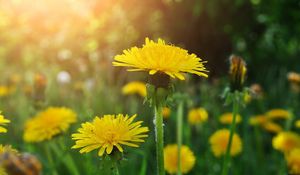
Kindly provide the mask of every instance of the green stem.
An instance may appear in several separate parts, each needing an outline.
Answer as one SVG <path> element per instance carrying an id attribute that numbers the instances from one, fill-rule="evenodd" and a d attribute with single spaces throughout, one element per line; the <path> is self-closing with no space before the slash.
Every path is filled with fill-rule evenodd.
<path id="1" fill-rule="evenodd" d="M 183 117 L 183 103 L 184 102 L 180 101 L 178 106 L 177 113 L 177 141 L 178 151 L 177 156 L 178 154 L 177 158 L 178 166 L 177 175 L 181 175 L 182 174 L 181 171 L 181 154 L 182 138 L 182 133 Z"/>
<path id="2" fill-rule="evenodd" d="M 49 146 L 45 144 L 44 147 L 45 153 L 47 157 L 49 165 L 50 165 L 50 169 L 52 170 L 53 175 L 58 175 L 58 173 L 56 171 L 55 166 L 51 152 L 50 148 Z"/>
<path id="3" fill-rule="evenodd" d="M 117 161 L 114 161 L 113 166 L 113 174 L 115 175 L 119 175 L 119 172 L 118 165 Z"/>
<path id="4" fill-rule="evenodd" d="M 165 174 L 164 167 L 164 162 L 163 145 L 164 145 L 163 140 L 163 123 L 162 108 L 162 103 L 158 101 L 156 105 L 155 103 L 155 125 L 156 143 L 156 149 L 157 163 L 158 175 L 163 175 Z"/>
<path id="5" fill-rule="evenodd" d="M 233 136 L 235 132 L 236 118 L 237 115 L 239 111 L 239 96 L 237 92 L 234 94 L 233 107 L 233 118 L 232 123 L 230 129 L 230 133 L 229 140 L 226 151 L 225 157 L 223 162 L 222 175 L 227 175 L 228 173 L 229 168 L 230 164 L 230 154 L 232 142 Z"/>

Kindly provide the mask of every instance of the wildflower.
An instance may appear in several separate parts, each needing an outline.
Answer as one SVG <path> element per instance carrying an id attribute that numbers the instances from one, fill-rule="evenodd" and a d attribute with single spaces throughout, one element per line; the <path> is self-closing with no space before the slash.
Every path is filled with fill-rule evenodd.
<path id="1" fill-rule="evenodd" d="M 0 85 L 0 97 L 5 97 L 11 94 L 16 90 L 14 89 L 16 88 L 3 85 Z"/>
<path id="2" fill-rule="evenodd" d="M 249 121 L 250 125 L 257 126 L 261 126 L 268 122 L 268 118 L 264 115 L 257 115 L 252 117 L 249 119 Z"/>
<path id="3" fill-rule="evenodd" d="M 230 57 L 230 70 L 229 75 L 230 73 L 231 86 L 231 90 L 232 92 L 236 90 L 241 91 L 242 89 L 243 83 L 244 83 L 247 70 L 245 61 L 240 57 L 233 55 L 231 56 Z"/>
<path id="4" fill-rule="evenodd" d="M 295 126 L 296 128 L 300 128 L 300 120 L 298 120 L 295 122 Z"/>
<path id="5" fill-rule="evenodd" d="M 23 137 L 26 142 L 40 142 L 46 140 L 48 140 L 57 135 L 61 133 L 67 131 L 70 126 L 70 124 L 75 123 L 77 120 L 77 116 L 75 112 L 70 109 L 63 107 L 50 107 L 47 109 L 39 113 L 34 117 L 33 118 L 28 120 L 25 124 L 25 129 Z"/>
<path id="6" fill-rule="evenodd" d="M 124 95 L 137 94 L 141 96 L 141 97 L 145 97 L 146 95 L 146 87 L 145 83 L 136 81 L 128 83 L 124 87 L 123 85 L 122 92 Z"/>
<path id="7" fill-rule="evenodd" d="M 293 174 L 300 174 L 300 148 L 296 148 L 292 150 L 291 151 L 286 157 L 287 163 L 290 170 L 290 173 Z"/>
<path id="8" fill-rule="evenodd" d="M 208 117 L 208 113 L 205 108 L 194 108 L 196 109 L 191 109 L 188 114 L 188 120 L 190 124 L 197 124 L 207 121 Z"/>
<path id="9" fill-rule="evenodd" d="M 162 114 L 165 119 L 169 118 L 171 113 L 171 109 L 167 107 L 164 107 L 162 113 Z"/>
<path id="10" fill-rule="evenodd" d="M 267 122 L 266 123 L 262 125 L 263 129 L 264 129 L 269 132 L 274 133 L 278 133 L 284 130 L 283 129 L 280 125 L 279 125 L 273 122 L 269 121 Z"/>
<path id="11" fill-rule="evenodd" d="M 173 145 L 167 145 L 164 149 L 164 159 L 165 167 L 166 171 L 170 174 L 174 174 L 177 173 L 178 169 L 178 148 L 176 144 L 171 144 Z M 182 146 L 180 150 L 181 157 L 180 155 L 181 161 L 181 169 L 182 173 L 186 174 L 187 173 L 194 167 L 196 160 L 196 158 L 193 153 L 188 146 L 182 145 Z"/>
<path id="12" fill-rule="evenodd" d="M 91 122 L 82 123 L 81 128 L 78 129 L 78 133 L 72 134 L 72 139 L 77 141 L 76 142 L 72 149 L 81 148 L 80 153 L 86 153 L 99 148 L 98 155 L 101 156 L 106 152 L 106 154 L 111 154 L 114 148 L 123 153 L 123 149 L 121 145 L 125 145 L 133 147 L 138 147 L 138 142 L 144 142 L 143 138 L 149 136 L 146 134 L 149 130 L 148 127 L 141 127 L 142 121 L 134 122 L 132 121 L 135 119 L 136 115 L 130 117 L 127 115 L 120 114 L 116 115 L 105 115 L 101 118 L 97 117 Z"/>
<path id="13" fill-rule="evenodd" d="M 230 132 L 228 129 L 223 129 L 216 131 L 209 139 L 209 143 L 210 143 L 213 154 L 217 157 L 220 157 L 221 155 L 225 155 L 227 146 L 228 145 Z M 238 154 L 242 151 L 242 142 L 239 136 L 239 135 L 234 133 L 231 147 L 230 151 L 230 155 L 233 156 L 237 155 Z"/>
<path id="14" fill-rule="evenodd" d="M 155 42 L 146 38 L 145 43 L 142 48 L 134 47 L 128 50 L 124 50 L 122 55 L 115 56 L 113 64 L 115 66 L 119 66 L 130 67 L 129 71 L 148 71 L 151 76 L 157 73 L 163 73 L 173 78 L 178 78 L 183 81 L 185 78 L 182 73 L 191 73 L 200 76 L 208 77 L 206 73 L 207 71 L 203 64 L 204 62 L 194 54 L 188 54 L 188 51 L 175 46 L 166 44 L 162 39 L 158 39 L 158 42 Z"/>
<path id="15" fill-rule="evenodd" d="M 5 118 L 2 114 L 1 116 L 1 110 L 0 113 L 0 133 L 6 133 L 7 131 L 7 129 L 2 126 L 5 125 L 8 123 L 10 123 L 10 120 L 6 119 Z"/>
<path id="16" fill-rule="evenodd" d="M 273 110 L 269 110 L 266 114 L 266 116 L 270 119 L 287 119 L 291 118 L 291 115 L 289 111 L 282 109 L 271 109 Z"/>
<path id="17" fill-rule="evenodd" d="M 224 114 L 220 116 L 219 121 L 223 124 L 231 124 L 233 119 L 233 114 L 231 113 L 224 113 Z M 236 124 L 240 123 L 242 120 L 241 116 L 238 114 L 236 117 Z"/>
<path id="18" fill-rule="evenodd" d="M 285 153 L 287 153 L 291 151 L 291 150 L 295 148 L 300 147 L 300 136 L 298 134 L 291 132 L 282 132 L 273 138 L 272 142 L 274 149 L 281 151 Z"/>
<path id="19" fill-rule="evenodd" d="M 11 145 L 4 145 L 0 144 L 0 155 L 1 155 L 5 153 L 17 153 L 19 152 L 15 149 L 13 149 Z"/>

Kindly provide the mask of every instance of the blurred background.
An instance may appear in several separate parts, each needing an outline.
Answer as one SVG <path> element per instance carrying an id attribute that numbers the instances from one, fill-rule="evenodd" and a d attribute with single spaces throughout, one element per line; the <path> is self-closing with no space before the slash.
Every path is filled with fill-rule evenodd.
<path id="1" fill-rule="evenodd" d="M 184 48 L 209 62 L 205 65 L 209 71 L 209 79 L 205 80 L 201 78 L 192 76 L 188 79 L 188 85 L 179 84 L 178 88 L 189 94 L 191 102 L 187 104 L 186 114 L 188 108 L 200 106 L 204 106 L 209 112 L 211 117 L 216 118 L 224 112 L 230 111 L 231 107 L 224 107 L 220 96 L 226 84 L 229 62 L 228 58 L 232 54 L 240 55 L 246 60 L 248 69 L 247 86 L 255 83 L 259 84 L 265 92 L 264 100 L 250 105 L 243 115 L 248 116 L 264 113 L 271 108 L 288 108 L 298 106 L 291 100 L 293 96 L 289 89 L 289 83 L 286 77 L 289 71 L 300 72 L 300 0 L 137 0 L 0 0 L 0 94 L 1 98 L 0 107 L 16 125 L 22 126 L 26 119 L 34 115 L 36 111 L 33 107 L 32 87 L 36 82 L 36 73 L 43 76 L 47 85 L 45 98 L 47 106 L 67 106 L 72 108 L 79 114 L 80 122 L 92 119 L 96 115 L 102 115 L 108 113 L 139 113 L 152 131 L 152 111 L 147 107 L 141 107 L 143 100 L 137 97 L 123 97 L 120 88 L 127 82 L 134 80 L 147 81 L 144 73 L 127 73 L 124 69 L 112 67 L 112 61 L 114 56 L 133 46 L 142 46 L 146 37 L 153 39 L 162 38 L 167 42 Z M 21 150 L 34 151 L 34 146 L 22 143 L 22 127 L 9 126 L 11 133 L 0 139 Z M 151 153 L 154 149 L 153 143 L 150 141 L 142 148 L 148 152 L 137 153 L 136 160 L 146 155 L 141 172 L 153 173 L 154 162 L 148 161 L 156 159 Z M 246 150 L 250 153 L 243 157 L 240 163 L 248 166 L 237 170 L 237 174 L 253 174 L 259 165 L 249 146 Z M 200 170 L 207 173 L 218 174 L 221 165 L 206 166 L 205 161 L 200 159 L 198 167 L 192 171 L 195 175 Z M 278 154 L 273 154 L 269 161 L 275 164 L 261 169 L 261 174 L 273 174 L 283 158 Z M 247 137 L 251 130 L 245 123 L 240 130 L 245 139 L 245 145 L 255 144 L 251 136 Z M 166 133 L 166 143 L 175 142 L 175 137 L 172 133 L 171 128 L 175 129 L 175 118 Z M 194 153 L 208 152 L 209 148 L 206 143 L 196 139 L 193 148 L 197 150 L 197 144 L 204 147 Z M 270 141 L 271 135 L 265 135 L 260 142 L 270 144 L 263 148 L 267 155 L 271 149 Z M 203 137 L 207 139 L 211 132 L 220 126 L 213 120 Z M 136 170 L 131 170 L 129 161 L 123 170 L 135 174 Z M 185 144 L 193 145 L 190 139 L 192 134 L 186 136 Z M 76 160 L 84 160 L 88 157 L 81 158 L 75 150 Z M 13 87 L 14 93 L 10 93 L 5 87 Z M 212 162 L 216 162 L 214 158 L 210 155 L 208 159 Z M 73 142 L 69 140 L 67 145 L 71 146 Z M 296 117 L 300 111 L 294 110 Z M 71 130 L 75 131 L 79 124 Z M 210 167 L 214 167 L 214 171 L 210 171 Z M 152 135 L 149 140 L 154 140 Z M 149 165 L 145 168 L 147 161 Z"/>

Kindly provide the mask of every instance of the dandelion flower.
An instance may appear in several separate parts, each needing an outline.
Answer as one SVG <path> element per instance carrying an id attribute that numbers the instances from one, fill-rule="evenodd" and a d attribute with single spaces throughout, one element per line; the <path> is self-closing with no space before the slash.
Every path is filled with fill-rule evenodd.
<path id="1" fill-rule="evenodd" d="M 282 109 L 271 109 L 273 110 L 269 110 L 266 114 L 269 119 L 287 119 L 291 118 L 291 115 L 289 111 Z"/>
<path id="2" fill-rule="evenodd" d="M 296 148 L 292 150 L 286 157 L 287 163 L 290 170 L 290 173 L 293 174 L 300 174 L 300 148 Z"/>
<path id="3" fill-rule="evenodd" d="M 173 78 L 178 78 L 183 81 L 185 78 L 182 73 L 191 73 L 200 76 L 209 77 L 206 73 L 207 71 L 203 64 L 204 62 L 194 54 L 189 54 L 188 51 L 176 46 L 166 44 L 162 39 L 158 39 L 158 42 L 155 42 L 146 38 L 145 43 L 142 48 L 134 47 L 128 50 L 124 50 L 122 55 L 115 56 L 113 64 L 115 66 L 120 66 L 129 67 L 129 71 L 147 71 L 151 75 L 158 73 L 163 73 L 168 75 Z"/>
<path id="4" fill-rule="evenodd" d="M 264 129 L 269 132 L 274 133 L 278 133 L 282 131 L 283 129 L 281 126 L 273 122 L 269 121 L 270 122 L 266 122 L 266 123 L 262 125 L 263 129 Z"/>
<path id="5" fill-rule="evenodd" d="M 235 55 L 231 55 L 233 56 L 230 56 L 230 71 L 229 71 L 231 83 L 231 89 L 232 91 L 239 90 L 239 92 L 242 88 L 243 84 L 245 80 L 247 70 L 245 61 L 240 57 Z"/>
<path id="6" fill-rule="evenodd" d="M 197 124 L 207 121 L 208 117 L 208 113 L 205 108 L 198 108 L 194 109 L 191 109 L 188 114 L 188 120 L 190 124 Z"/>
<path id="7" fill-rule="evenodd" d="M 5 119 L 3 115 L 1 115 L 1 110 L 0 113 L 0 133 L 6 133 L 7 131 L 7 129 L 2 126 L 5 125 L 8 123 L 10 123 L 10 121 L 11 120 Z"/>
<path id="8" fill-rule="evenodd" d="M 300 128 L 300 120 L 298 120 L 295 122 L 295 126 L 296 128 Z"/>
<path id="9" fill-rule="evenodd" d="M 298 134 L 291 132 L 282 132 L 273 138 L 272 142 L 274 149 L 281 151 L 285 153 L 287 153 L 291 151 L 291 150 L 295 148 L 300 147 L 300 136 Z"/>
<path id="10" fill-rule="evenodd" d="M 210 143 L 213 154 L 217 157 L 219 157 L 226 154 L 226 151 L 229 140 L 230 132 L 228 129 L 223 129 L 216 131 L 209 139 L 209 143 Z M 239 136 L 240 135 L 234 134 L 233 136 L 231 148 L 230 153 L 231 156 L 234 156 L 238 154 L 242 151 L 242 142 Z"/>
<path id="11" fill-rule="evenodd" d="M 66 131 L 70 126 L 70 124 L 75 123 L 77 120 L 77 116 L 75 112 L 70 109 L 62 107 L 50 107 L 47 109 L 39 113 L 34 117 L 33 118 L 28 120 L 25 124 L 25 129 L 23 137 L 26 142 L 39 142 L 50 139 L 56 135 Z"/>
<path id="12" fill-rule="evenodd" d="M 233 119 L 233 114 L 231 113 L 226 113 L 222 115 L 221 115 L 219 119 L 219 121 L 223 124 L 231 124 Z M 236 117 L 236 124 L 240 123 L 242 120 L 241 116 L 238 114 Z"/>
<path id="13" fill-rule="evenodd" d="M 0 97 L 4 97 L 9 95 L 13 93 L 15 90 L 15 88 L 14 87 L 10 87 L 2 85 L 0 85 Z"/>
<path id="14" fill-rule="evenodd" d="M 252 117 L 249 119 L 249 121 L 250 125 L 255 126 L 261 126 L 268 122 L 268 118 L 264 115 L 257 115 Z"/>
<path id="15" fill-rule="evenodd" d="M 173 145 L 167 145 L 164 149 L 164 162 L 166 171 L 170 174 L 174 174 L 177 173 L 178 167 L 178 146 L 175 144 L 171 144 Z M 196 160 L 196 158 L 193 153 L 188 146 L 182 145 L 181 150 L 180 148 L 181 168 L 182 173 L 186 174 L 187 173 L 194 167 Z"/>
<path id="16" fill-rule="evenodd" d="M 146 87 L 145 83 L 136 81 L 128 83 L 124 87 L 123 85 L 122 92 L 125 95 L 137 94 L 143 97 L 147 96 L 146 95 Z"/>
<path id="17" fill-rule="evenodd" d="M 167 107 L 164 107 L 162 113 L 162 114 L 165 119 L 169 118 L 171 113 L 171 109 Z"/>
<path id="18" fill-rule="evenodd" d="M 101 156 L 106 152 L 106 154 L 111 154 L 114 148 L 123 153 L 123 149 L 121 145 L 125 145 L 133 147 L 138 147 L 138 142 L 144 142 L 143 138 L 149 136 L 146 134 L 149 130 L 148 127 L 141 127 L 142 121 L 134 122 L 133 121 L 137 115 L 130 117 L 127 115 L 119 114 L 117 115 L 105 115 L 101 118 L 97 117 L 91 122 L 87 122 L 82 124 L 80 129 L 79 127 L 78 132 L 72 135 L 72 139 L 77 141 L 76 142 L 72 149 L 81 148 L 80 153 L 86 153 L 99 148 L 98 155 Z"/>

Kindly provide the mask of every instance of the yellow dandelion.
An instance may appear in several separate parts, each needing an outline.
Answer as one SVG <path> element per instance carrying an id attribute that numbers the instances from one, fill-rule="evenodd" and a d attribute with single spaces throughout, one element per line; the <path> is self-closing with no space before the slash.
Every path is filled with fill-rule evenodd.
<path id="1" fill-rule="evenodd" d="M 300 128 L 300 120 L 298 120 L 295 122 L 295 126 L 296 128 Z"/>
<path id="2" fill-rule="evenodd" d="M 282 132 L 273 138 L 272 142 L 274 149 L 281 151 L 285 153 L 287 153 L 291 151 L 291 150 L 295 148 L 300 147 L 300 136 L 298 134 L 291 132 Z"/>
<path id="3" fill-rule="evenodd" d="M 12 153 L 16 154 L 19 152 L 15 149 L 13 149 L 11 145 L 4 145 L 0 144 L 0 155 L 4 154 L 5 153 Z"/>
<path id="4" fill-rule="evenodd" d="M 125 95 L 137 94 L 143 97 L 147 96 L 146 95 L 146 87 L 145 83 L 136 81 L 128 83 L 124 87 L 123 85 L 122 92 Z"/>
<path id="5" fill-rule="evenodd" d="M 219 121 L 223 124 L 231 124 L 233 119 L 233 114 L 231 113 L 226 113 L 222 115 L 221 115 L 219 119 Z M 242 120 L 241 116 L 238 114 L 236 117 L 236 124 L 240 123 Z"/>
<path id="6" fill-rule="evenodd" d="M 105 153 L 110 155 L 114 148 L 123 153 L 123 149 L 121 145 L 125 145 L 133 147 L 138 147 L 138 142 L 144 142 L 143 138 L 149 136 L 146 134 L 149 130 L 148 127 L 141 127 L 142 121 L 134 122 L 132 121 L 136 118 L 136 114 L 131 117 L 127 115 L 120 114 L 116 115 L 105 115 L 101 118 L 97 117 L 91 122 L 87 122 L 82 124 L 78 131 L 79 133 L 72 134 L 72 139 L 77 141 L 76 142 L 72 149 L 81 148 L 80 153 L 86 153 L 99 148 L 98 155 L 101 156 Z"/>
<path id="7" fill-rule="evenodd" d="M 70 124 L 75 123 L 77 120 L 77 116 L 75 112 L 70 109 L 63 107 L 50 107 L 47 109 L 39 113 L 34 117 L 33 118 L 28 120 L 25 124 L 25 129 L 23 137 L 26 142 L 40 142 L 46 140 L 48 140 L 57 135 L 61 133 L 67 131 L 70 126 Z"/>
<path id="8" fill-rule="evenodd" d="M 287 119 L 291 118 L 291 115 L 289 111 L 282 109 L 271 109 L 273 110 L 269 110 L 266 114 L 269 119 Z"/>
<path id="9" fill-rule="evenodd" d="M 0 113 L 0 133 L 6 133 L 7 131 L 7 129 L 2 126 L 4 126 L 8 123 L 10 123 L 10 120 L 6 119 L 5 118 L 2 114 L 1 116 L 1 110 Z"/>
<path id="10" fill-rule="evenodd" d="M 207 121 L 208 117 L 208 113 L 205 108 L 194 108 L 196 109 L 191 109 L 188 114 L 188 119 L 189 123 L 193 125 L 201 123 Z"/>
<path id="11" fill-rule="evenodd" d="M 162 113 L 162 114 L 165 119 L 169 118 L 171 113 L 171 109 L 167 107 L 164 107 Z"/>
<path id="12" fill-rule="evenodd" d="M 209 143 L 210 143 L 213 154 L 217 157 L 219 157 L 226 154 L 226 151 L 229 140 L 230 132 L 228 129 L 221 129 L 217 131 L 209 138 Z M 230 153 L 231 156 L 234 156 L 238 154 L 242 151 L 242 142 L 238 134 L 234 134 L 233 136 L 231 148 Z"/>
<path id="13" fill-rule="evenodd" d="M 162 39 L 158 39 L 158 42 L 155 42 L 146 38 L 145 43 L 142 48 L 134 47 L 128 50 L 124 50 L 122 55 L 115 56 L 113 64 L 115 66 L 119 66 L 130 67 L 128 71 L 148 71 L 151 76 L 157 73 L 163 73 L 168 75 L 173 78 L 178 78 L 182 80 L 186 79 L 182 73 L 191 73 L 200 76 L 209 77 L 206 73 L 207 71 L 203 64 L 204 62 L 194 54 L 189 54 L 188 51 L 176 46 L 166 44 Z"/>
<path id="14" fill-rule="evenodd" d="M 173 145 L 167 145 L 164 149 L 164 162 L 166 171 L 170 174 L 174 174 L 177 173 L 178 167 L 178 148 L 176 144 L 171 144 Z M 194 167 L 196 160 L 196 158 L 193 153 L 188 146 L 182 145 L 181 150 L 180 148 L 181 168 L 182 173 L 186 174 L 187 173 Z"/>
<path id="15" fill-rule="evenodd" d="M 292 150 L 291 151 L 289 154 L 287 154 L 286 158 L 288 166 L 290 170 L 290 173 L 293 174 L 300 174 L 300 148 L 296 148 Z"/>
<path id="16" fill-rule="evenodd" d="M 16 90 L 14 89 L 16 88 L 7 86 L 1 85 L 0 86 L 0 97 L 4 97 L 7 96 L 11 94 Z"/>
<path id="17" fill-rule="evenodd" d="M 269 132 L 274 133 L 278 133 L 284 130 L 283 129 L 280 125 L 279 125 L 273 122 L 269 121 L 267 122 L 266 123 L 262 125 L 263 129 L 264 129 Z"/>
<path id="18" fill-rule="evenodd" d="M 268 118 L 264 115 L 257 115 L 252 117 L 249 119 L 249 121 L 250 125 L 255 126 L 261 126 L 268 122 Z"/>

